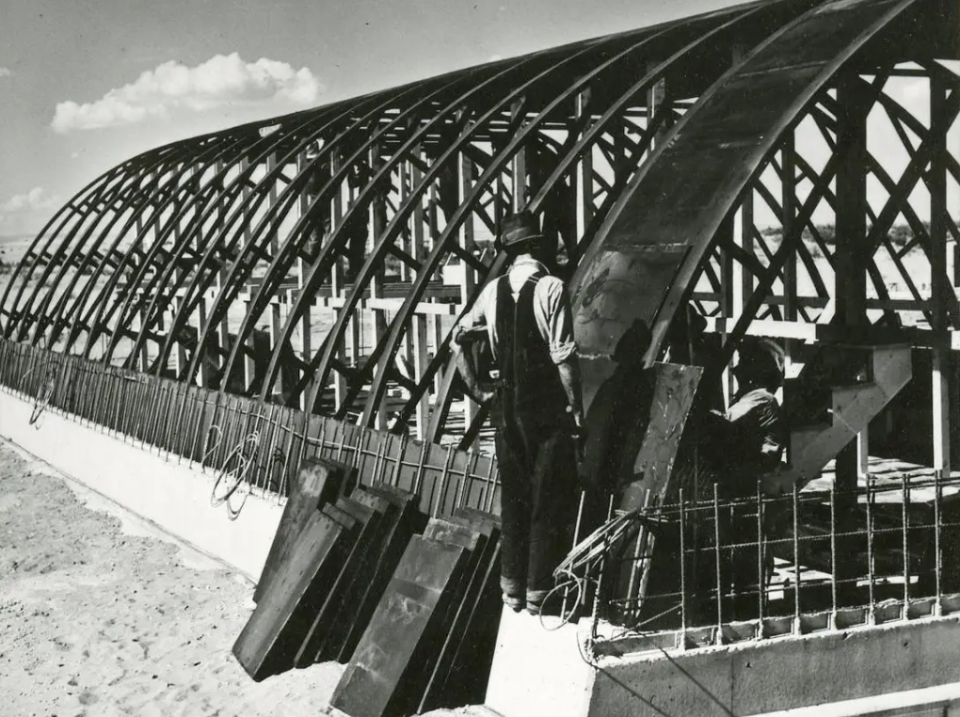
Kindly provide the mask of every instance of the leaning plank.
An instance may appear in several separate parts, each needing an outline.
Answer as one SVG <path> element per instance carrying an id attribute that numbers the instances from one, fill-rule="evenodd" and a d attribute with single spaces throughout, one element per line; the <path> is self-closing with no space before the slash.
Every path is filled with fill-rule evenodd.
<path id="1" fill-rule="evenodd" d="M 453 620 L 452 624 L 420 703 L 418 713 L 444 706 L 456 706 L 483 701 L 498 630 L 500 609 L 499 580 L 499 548 L 500 530 L 499 517 L 474 509 L 460 508 L 447 518 L 481 532 L 485 540 L 470 581 Z"/>
<path id="2" fill-rule="evenodd" d="M 434 648 L 427 652 L 404 677 L 403 692 L 414 706 L 422 703 L 424 693 L 446 645 L 450 642 L 450 633 L 456 616 L 459 612 L 471 584 L 486 543 L 486 536 L 469 525 L 442 518 L 434 518 L 429 520 L 423 534 L 426 538 L 461 547 L 468 552 L 459 579 L 449 584 L 449 601 L 442 611 L 438 608 L 434 615 Z"/>
<path id="3" fill-rule="evenodd" d="M 444 616 L 451 601 L 453 589 L 461 580 L 468 551 L 459 546 L 414 535 L 406 549 L 394 576 L 337 687 L 331 700 L 331 705 L 354 717 L 389 717 L 411 713 L 416 706 L 417 695 L 411 695 L 407 688 L 407 677 L 416 673 L 427 656 L 437 650 L 438 620 Z"/>
<path id="4" fill-rule="evenodd" d="M 358 585 L 360 596 L 357 600 L 354 613 L 337 620 L 338 631 L 343 630 L 342 639 L 338 633 L 339 649 L 336 655 L 324 655 L 324 659 L 335 659 L 343 664 L 350 660 L 379 603 L 382 598 L 412 536 L 422 528 L 423 517 L 416 508 L 416 496 L 408 491 L 381 484 L 375 484 L 366 489 L 372 494 L 388 501 L 398 509 L 399 513 L 391 529 L 383 535 L 383 542 L 372 575 L 367 583 Z"/>
<path id="5" fill-rule="evenodd" d="M 310 515 L 302 532 L 293 545 L 290 554 L 273 580 L 272 586 L 257 606 L 233 647 L 233 653 L 250 676 L 257 681 L 290 668 L 312 618 L 322 603 L 325 586 L 335 579 L 352 545 L 355 531 L 349 523 L 350 516 L 335 514 L 329 505 L 321 511 L 315 511 Z"/>
<path id="6" fill-rule="evenodd" d="M 344 583 L 335 609 L 322 625 L 316 624 L 311 631 L 322 627 L 322 634 L 316 640 L 309 634 L 302 655 L 298 655 L 297 666 L 306 666 L 312 663 L 337 659 L 350 629 L 357 621 L 362 599 L 376 572 L 378 563 L 401 515 L 400 506 L 359 487 L 351 494 L 351 499 L 373 510 L 377 515 L 376 530 L 370 532 L 369 540 L 362 553 L 352 556 L 345 567 Z M 382 588 L 387 584 L 388 577 L 382 581 Z M 409 535 L 404 538 L 404 545 L 409 539 Z M 362 633 L 365 624 L 359 627 Z"/>
<path id="7" fill-rule="evenodd" d="M 336 507 L 357 521 L 358 531 L 351 550 L 343 562 L 335 579 L 325 586 L 322 604 L 316 611 L 303 637 L 302 642 L 294 661 L 296 667 L 306 667 L 312 664 L 333 623 L 333 618 L 341 606 L 347 586 L 364 561 L 368 550 L 381 528 L 381 514 L 372 508 L 352 499 L 342 498 L 337 500 Z"/>
<path id="8" fill-rule="evenodd" d="M 257 586 L 254 593 L 254 601 L 259 602 L 269 587 L 279 568 L 289 555 L 291 548 L 309 517 L 323 504 L 333 502 L 337 496 L 344 494 L 351 480 L 350 471 L 354 470 L 344 465 L 323 458 L 306 458 L 303 463 L 286 504 Z"/>

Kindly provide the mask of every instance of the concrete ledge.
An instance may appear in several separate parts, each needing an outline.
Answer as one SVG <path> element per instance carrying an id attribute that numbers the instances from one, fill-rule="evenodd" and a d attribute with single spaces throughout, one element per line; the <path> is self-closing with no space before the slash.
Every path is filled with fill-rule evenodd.
<path id="1" fill-rule="evenodd" d="M 0 434 L 80 483 L 176 536 L 193 547 L 226 563 L 254 581 L 258 580 L 282 513 L 282 507 L 276 499 L 250 495 L 237 520 L 230 521 L 225 506 L 213 507 L 209 503 L 214 477 L 141 448 L 139 443 L 128 443 L 72 418 L 66 418 L 48 409 L 35 426 L 28 425 L 32 404 L 6 392 L 0 392 Z"/>
<path id="2" fill-rule="evenodd" d="M 935 714 L 939 717 L 960 717 L 960 682 L 947 685 L 840 702 L 829 705 L 822 705 L 751 716 L 758 717 L 888 717 L 912 715 L 918 717 Z"/>
<path id="3" fill-rule="evenodd" d="M 868 628 L 799 637 L 788 637 L 685 652 L 661 651 L 644 655 L 602 658 L 599 663 L 588 714 L 607 717 L 659 715 L 768 714 L 867 714 L 871 712 L 829 712 L 848 700 L 862 704 L 847 706 L 852 709 L 895 702 L 899 693 L 938 687 L 960 682 L 960 661 L 957 657 L 960 640 L 960 620 L 953 618 L 929 618 Z M 797 712 L 801 708 L 809 708 L 810 712 Z M 875 697 L 876 703 L 862 702 Z"/>

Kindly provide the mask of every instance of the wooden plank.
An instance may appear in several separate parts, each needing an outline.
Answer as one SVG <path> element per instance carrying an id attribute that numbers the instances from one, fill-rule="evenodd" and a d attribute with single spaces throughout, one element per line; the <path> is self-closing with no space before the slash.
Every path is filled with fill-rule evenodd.
<path id="1" fill-rule="evenodd" d="M 345 663 L 351 659 L 381 600 L 410 540 L 416 532 L 422 529 L 424 520 L 416 509 L 416 496 L 409 492 L 383 484 L 374 484 L 365 490 L 392 503 L 399 511 L 396 520 L 382 537 L 382 545 L 378 553 L 376 562 L 368 581 L 358 584 L 359 593 L 352 616 L 348 619 L 346 615 L 337 618 L 337 631 L 331 638 L 331 647 L 334 639 L 340 642 L 337 655 L 328 657 Z"/>
<path id="2" fill-rule="evenodd" d="M 259 602 L 268 589 L 308 519 L 322 504 L 331 502 L 344 493 L 350 482 L 348 478 L 349 470 L 344 466 L 325 459 L 317 458 L 309 458 L 304 460 L 283 511 L 282 516 L 253 597 L 254 601 Z"/>
<path id="3" fill-rule="evenodd" d="M 372 535 L 363 555 L 349 561 L 345 568 L 347 576 L 337 607 L 325 625 L 323 639 L 317 643 L 314 650 L 298 657 L 297 665 L 305 666 L 309 663 L 340 659 L 340 653 L 351 630 L 356 630 L 358 637 L 366 627 L 376 602 L 372 602 L 371 607 L 364 616 L 360 614 L 367 590 L 372 589 L 378 601 L 402 553 L 398 550 L 393 551 L 396 557 L 381 579 L 376 588 L 373 583 L 378 573 L 378 568 L 389 547 L 390 540 L 397 536 L 397 524 L 403 517 L 403 501 L 394 502 L 363 489 L 358 489 L 351 495 L 352 499 L 376 511 L 379 516 L 377 529 Z M 410 533 L 402 537 L 402 545 L 405 546 L 413 532 L 411 528 Z M 352 655 L 352 651 L 341 659 L 345 662 Z"/>
<path id="4" fill-rule="evenodd" d="M 415 536 L 411 540 L 383 597 L 355 653 L 331 699 L 331 705 L 354 717 L 379 717 L 413 713 L 418 695 L 406 681 L 436 649 L 438 621 L 447 612 L 454 588 L 461 580 L 468 551 L 459 546 Z"/>
<path id="5" fill-rule="evenodd" d="M 425 687 L 418 709 L 419 714 L 443 706 L 458 706 L 482 701 L 496 643 L 499 620 L 478 620 L 478 609 L 499 617 L 500 598 L 499 591 L 499 521 L 489 514 L 474 510 L 458 511 L 446 519 L 480 534 L 482 539 L 476 552 L 464 591 L 452 619 L 450 628 Z"/>
<path id="6" fill-rule="evenodd" d="M 324 588 L 325 596 L 322 604 L 313 616 L 294 661 L 296 666 L 305 667 L 312 665 L 332 626 L 334 617 L 342 605 L 346 589 L 366 558 L 367 552 L 382 527 L 381 520 L 382 514 L 371 507 L 352 499 L 339 498 L 335 506 L 357 521 L 357 535 L 351 550 L 343 562 L 335 579 Z"/>
<path id="7" fill-rule="evenodd" d="M 633 474 L 641 477 L 627 487 L 620 507 L 626 510 L 637 507 L 642 504 L 643 497 L 648 490 L 664 499 L 672 492 L 669 482 L 677 456 L 684 427 L 695 397 L 702 371 L 700 367 L 657 363 L 654 368 L 655 380 L 652 397 L 646 420 L 647 426 L 640 449 L 634 462 Z"/>
<path id="8" fill-rule="evenodd" d="M 273 587 L 263 596 L 234 645 L 233 652 L 243 668 L 256 682 L 291 668 L 305 631 L 319 606 L 318 597 L 322 598 L 324 586 L 336 577 L 353 542 L 353 531 L 340 522 L 345 516 L 335 519 L 324 510 L 311 513 L 289 556 L 273 580 Z"/>

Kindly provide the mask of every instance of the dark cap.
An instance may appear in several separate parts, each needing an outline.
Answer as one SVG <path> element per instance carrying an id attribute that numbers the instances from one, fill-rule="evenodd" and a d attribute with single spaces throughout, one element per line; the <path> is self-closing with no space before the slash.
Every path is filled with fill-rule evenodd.
<path id="1" fill-rule="evenodd" d="M 501 246 L 506 247 L 513 246 L 528 241 L 542 238 L 538 220 L 530 211 L 522 211 L 517 213 L 506 216 L 503 220 L 499 239 Z"/>

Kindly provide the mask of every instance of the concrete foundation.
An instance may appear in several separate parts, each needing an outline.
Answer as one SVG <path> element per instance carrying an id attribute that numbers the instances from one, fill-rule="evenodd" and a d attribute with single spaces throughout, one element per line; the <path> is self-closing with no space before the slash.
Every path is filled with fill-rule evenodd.
<path id="1" fill-rule="evenodd" d="M 799 638 L 789 637 L 674 654 L 658 651 L 642 655 L 600 659 L 588 714 L 604 717 L 662 715 L 758 715 L 775 713 L 813 715 L 883 714 L 877 711 L 918 704 L 916 691 L 937 687 L 948 693 L 960 679 L 960 620 L 953 617 L 921 620 Z M 957 696 L 931 693 L 925 696 L 936 702 Z"/>
<path id="2" fill-rule="evenodd" d="M 278 499 L 250 495 L 236 520 L 230 521 L 225 506 L 211 507 L 210 497 L 215 477 L 209 470 L 205 473 L 141 447 L 139 442 L 125 442 L 119 437 L 107 434 L 97 427 L 79 423 L 48 410 L 34 426 L 28 425 L 32 405 L 6 392 L 0 392 L 0 434 L 83 485 L 171 533 L 192 547 L 233 567 L 255 582 L 259 577 L 282 512 Z"/>

